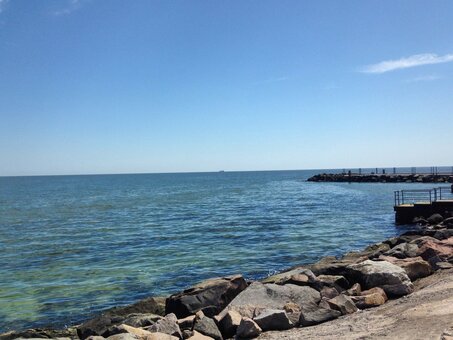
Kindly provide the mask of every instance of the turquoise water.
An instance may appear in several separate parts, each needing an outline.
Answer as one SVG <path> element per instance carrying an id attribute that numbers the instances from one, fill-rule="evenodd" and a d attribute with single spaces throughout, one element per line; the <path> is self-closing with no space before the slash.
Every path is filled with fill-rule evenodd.
<path id="1" fill-rule="evenodd" d="M 244 273 L 249 279 L 259 278 L 293 265 L 315 261 L 323 256 L 340 254 L 389 237 L 399 232 L 393 223 L 393 190 L 429 186 L 421 184 L 378 184 L 310 183 L 305 181 L 314 171 L 281 171 L 277 172 L 249 172 L 34 177 L 0 177 L 0 330 L 47 326 L 58 327 L 79 322 L 97 312 L 113 306 L 131 303 L 147 296 L 173 293 L 208 277 L 239 273 Z"/>

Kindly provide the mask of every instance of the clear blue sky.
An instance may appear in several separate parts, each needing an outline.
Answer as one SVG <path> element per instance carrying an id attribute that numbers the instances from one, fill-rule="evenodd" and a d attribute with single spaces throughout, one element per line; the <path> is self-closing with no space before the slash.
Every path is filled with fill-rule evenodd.
<path id="1" fill-rule="evenodd" d="M 453 1 L 245 1 L 58 0 L 54 1 L 0 0 L 0 175 L 68 174 L 283 169 L 442 165 L 453 165 L 452 139 L 453 115 Z"/>

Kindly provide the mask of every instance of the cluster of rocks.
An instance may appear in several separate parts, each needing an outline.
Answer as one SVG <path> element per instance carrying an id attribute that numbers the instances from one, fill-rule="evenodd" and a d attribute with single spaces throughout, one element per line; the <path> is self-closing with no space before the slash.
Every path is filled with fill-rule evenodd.
<path id="1" fill-rule="evenodd" d="M 413 281 L 427 276 L 438 270 L 453 268 L 453 218 L 444 219 L 439 215 L 435 215 L 426 220 L 420 220 L 421 224 L 418 229 L 370 246 L 362 251 L 347 253 L 342 258 L 326 257 L 314 264 L 301 266 L 269 277 L 261 281 L 248 282 L 240 275 L 210 279 L 184 291 L 165 298 L 151 297 L 129 306 L 110 309 L 102 314 L 77 326 L 63 330 L 30 330 L 23 332 L 11 332 L 0 335 L 1 340 L 19 338 L 75 338 L 95 340 L 109 339 L 116 340 L 140 339 L 147 340 L 173 340 L 184 339 L 197 340 L 248 339 L 257 337 L 263 332 L 311 326 L 384 304 L 389 299 L 394 299 L 414 292 Z"/>
<path id="2" fill-rule="evenodd" d="M 352 174 L 346 173 L 334 174 L 322 173 L 311 177 L 306 181 L 319 182 L 364 182 L 379 183 L 377 182 L 386 183 L 402 183 L 406 182 L 423 183 L 453 183 L 453 175 L 415 174 Z"/>

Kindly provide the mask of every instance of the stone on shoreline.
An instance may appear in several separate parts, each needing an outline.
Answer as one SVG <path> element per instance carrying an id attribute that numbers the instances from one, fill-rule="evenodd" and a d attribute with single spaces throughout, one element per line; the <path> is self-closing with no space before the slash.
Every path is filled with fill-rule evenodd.
<path id="1" fill-rule="evenodd" d="M 363 288 L 368 289 L 375 287 L 381 287 L 389 296 L 396 297 L 406 295 L 412 293 L 414 289 L 413 284 L 403 269 L 387 261 L 376 261 L 366 260 L 366 261 L 348 266 L 348 278 L 351 281 L 360 283 Z"/>
<path id="2" fill-rule="evenodd" d="M 314 305 L 302 309 L 300 316 L 299 323 L 301 327 L 311 326 L 332 320 L 342 315 L 340 311 L 325 308 Z"/>
<path id="3" fill-rule="evenodd" d="M 415 257 L 419 248 L 416 244 L 413 244 L 404 242 L 399 244 L 387 251 L 383 253 L 383 255 L 397 258 L 402 259 L 409 257 Z"/>
<path id="4" fill-rule="evenodd" d="M 213 340 L 213 338 L 202 334 L 196 331 L 193 331 L 191 336 L 186 339 L 189 340 Z"/>
<path id="5" fill-rule="evenodd" d="M 152 325 L 145 329 L 153 333 L 155 332 L 167 334 L 181 338 L 182 334 L 178 324 L 178 320 L 175 314 L 171 313 L 159 320 Z"/>
<path id="6" fill-rule="evenodd" d="M 267 309 L 262 312 L 257 316 L 253 319 L 263 331 L 276 330 L 284 330 L 292 328 L 294 326 L 288 317 L 285 311 L 283 310 Z"/>
<path id="7" fill-rule="evenodd" d="M 238 327 L 240 323 L 242 318 L 241 315 L 237 312 L 233 310 L 231 310 L 226 313 L 221 319 L 217 319 L 217 323 L 221 332 L 226 338 L 233 337 L 236 333 Z"/>
<path id="8" fill-rule="evenodd" d="M 237 333 L 236 334 L 238 338 L 247 339 L 254 338 L 260 335 L 262 331 L 262 329 L 251 319 L 246 317 L 242 319 L 240 324 L 237 329 Z"/>
<path id="9" fill-rule="evenodd" d="M 354 313 L 358 311 L 358 309 L 351 298 L 351 297 L 348 296 L 343 294 L 340 294 L 340 295 L 332 299 L 328 300 L 327 301 L 331 309 L 336 310 L 340 312 L 344 315 L 346 314 L 350 314 Z"/>
<path id="10" fill-rule="evenodd" d="M 221 333 L 217 326 L 215 321 L 207 316 L 203 316 L 203 317 L 195 319 L 193 330 L 198 332 L 206 336 L 208 336 L 216 340 L 223 340 L 222 334 Z"/>
<path id="11" fill-rule="evenodd" d="M 219 313 L 232 300 L 242 291 L 248 286 L 242 275 L 236 275 L 227 277 L 209 279 L 198 284 L 193 287 L 171 296 L 166 301 L 166 313 L 173 313 L 179 318 L 183 318 L 196 313 L 198 311 L 202 310 L 207 316 L 211 317 Z"/>
<path id="12" fill-rule="evenodd" d="M 247 289 L 242 292 L 223 310 L 217 318 L 220 319 L 229 311 L 233 310 L 237 312 L 243 317 L 253 318 L 266 309 L 274 309 L 283 310 L 285 305 L 290 302 L 295 304 L 302 308 L 310 304 L 317 304 L 321 298 L 319 292 L 312 288 L 307 286 L 299 286 L 291 284 L 282 285 L 272 284 L 264 284 L 260 282 L 253 282 Z"/>
<path id="13" fill-rule="evenodd" d="M 411 281 L 415 281 L 417 279 L 425 277 L 431 274 L 432 270 L 431 265 L 420 257 L 419 256 L 410 258 L 401 259 L 389 256 L 380 255 L 379 260 L 386 261 L 396 265 L 404 269 Z"/>

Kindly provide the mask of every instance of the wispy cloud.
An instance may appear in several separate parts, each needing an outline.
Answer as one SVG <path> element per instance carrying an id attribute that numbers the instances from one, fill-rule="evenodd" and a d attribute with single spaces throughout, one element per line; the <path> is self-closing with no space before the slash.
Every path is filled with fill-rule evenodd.
<path id="1" fill-rule="evenodd" d="M 0 0 L 0 12 L 1 14 L 4 10 L 6 6 L 6 4 L 10 1 L 8 0 Z"/>
<path id="2" fill-rule="evenodd" d="M 68 0 L 66 3 L 65 7 L 59 9 L 52 12 L 53 15 L 58 16 L 67 15 L 72 13 L 80 9 L 82 5 L 83 0 Z"/>
<path id="3" fill-rule="evenodd" d="M 433 81 L 438 80 L 444 78 L 443 76 L 435 75 L 427 75 L 423 76 L 419 76 L 414 78 L 408 79 L 407 78 L 406 82 L 418 82 Z"/>
<path id="4" fill-rule="evenodd" d="M 265 84 L 279 82 L 285 81 L 291 79 L 287 76 L 284 76 L 280 77 L 276 77 L 270 78 L 260 81 L 258 81 L 253 83 L 254 85 Z"/>
<path id="5" fill-rule="evenodd" d="M 420 66 L 424 65 L 444 63 L 453 61 L 453 54 L 449 54 L 442 56 L 438 56 L 437 54 L 429 53 L 419 54 L 410 56 L 395 60 L 389 60 L 366 66 L 359 71 L 364 73 L 379 74 L 392 71 Z"/>

